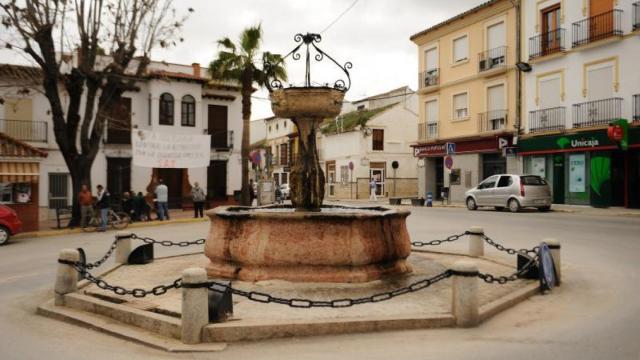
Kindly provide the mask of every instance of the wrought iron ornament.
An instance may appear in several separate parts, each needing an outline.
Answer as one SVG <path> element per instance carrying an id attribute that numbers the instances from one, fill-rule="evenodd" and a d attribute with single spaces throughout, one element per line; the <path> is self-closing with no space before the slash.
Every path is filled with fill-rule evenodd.
<path id="1" fill-rule="evenodd" d="M 315 50 L 316 54 L 312 57 L 318 62 L 323 61 L 325 57 L 335 64 L 339 68 L 345 73 L 346 79 L 339 79 L 334 82 L 332 87 L 343 92 L 348 91 L 351 85 L 350 75 L 348 70 L 353 67 L 352 62 L 346 62 L 343 66 L 316 45 L 322 40 L 321 35 L 313 33 L 299 34 L 294 35 L 294 41 L 299 44 L 286 55 L 273 64 L 267 61 L 263 64 L 266 71 L 266 87 L 270 92 L 276 89 L 284 89 L 283 84 L 276 76 L 273 70 L 276 66 L 281 64 L 289 57 L 296 61 L 300 60 L 302 56 L 300 52 L 303 45 L 305 46 L 304 50 L 305 54 L 305 78 L 304 87 L 309 88 L 314 87 L 311 82 L 311 47 Z M 316 87 L 329 87 L 329 83 L 324 84 Z M 288 87 L 297 87 L 291 85 Z"/>

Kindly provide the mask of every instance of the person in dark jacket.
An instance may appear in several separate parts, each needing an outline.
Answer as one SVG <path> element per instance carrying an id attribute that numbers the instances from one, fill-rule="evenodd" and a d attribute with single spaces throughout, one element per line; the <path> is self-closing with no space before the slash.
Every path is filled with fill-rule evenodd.
<path id="1" fill-rule="evenodd" d="M 110 206 L 110 195 L 108 191 L 101 185 L 97 185 L 97 198 L 96 207 L 99 209 L 101 217 L 101 225 L 98 231 L 102 231 L 102 232 L 106 231 L 108 215 L 109 210 Z"/>

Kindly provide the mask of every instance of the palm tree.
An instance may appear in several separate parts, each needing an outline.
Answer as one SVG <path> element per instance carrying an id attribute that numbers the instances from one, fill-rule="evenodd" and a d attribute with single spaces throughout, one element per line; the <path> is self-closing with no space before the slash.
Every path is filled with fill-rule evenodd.
<path id="1" fill-rule="evenodd" d="M 212 61 L 209 66 L 209 72 L 213 79 L 230 80 L 241 84 L 243 129 L 241 149 L 242 165 L 242 196 L 241 201 L 243 205 L 250 205 L 249 170 L 250 125 L 251 109 L 251 95 L 254 90 L 254 83 L 263 88 L 268 80 L 263 64 L 267 62 L 271 64 L 278 64 L 270 70 L 275 78 L 286 81 L 287 77 L 286 71 L 281 61 L 281 56 L 263 51 L 261 59 L 259 50 L 262 39 L 262 32 L 261 25 L 247 28 L 242 32 L 238 46 L 227 37 L 218 40 L 219 52 L 217 58 Z"/>

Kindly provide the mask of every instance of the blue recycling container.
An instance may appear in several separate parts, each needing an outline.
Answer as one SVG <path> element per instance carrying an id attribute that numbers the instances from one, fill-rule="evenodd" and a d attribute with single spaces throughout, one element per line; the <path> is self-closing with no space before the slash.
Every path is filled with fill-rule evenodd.
<path id="1" fill-rule="evenodd" d="M 433 197 L 432 191 L 427 193 L 427 197 L 426 206 L 428 207 L 432 207 Z"/>

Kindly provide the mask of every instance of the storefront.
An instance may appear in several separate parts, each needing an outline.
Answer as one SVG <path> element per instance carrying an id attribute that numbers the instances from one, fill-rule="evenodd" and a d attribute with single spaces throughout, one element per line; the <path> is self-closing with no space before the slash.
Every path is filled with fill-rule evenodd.
<path id="1" fill-rule="evenodd" d="M 47 154 L 42 151 L 22 142 L 16 140 L 3 133 L 0 133 L 0 203 L 9 207 L 15 210 L 23 225 L 22 231 L 34 231 L 38 229 L 39 220 L 38 215 L 38 199 L 39 163 Z"/>
<path id="2" fill-rule="evenodd" d="M 419 170 L 420 196 L 426 196 L 430 191 L 436 199 L 440 199 L 443 188 L 448 190 L 449 199 L 454 202 L 464 202 L 464 194 L 468 189 L 472 188 L 485 178 L 494 174 L 507 173 L 511 168 L 515 168 L 516 159 L 503 156 L 503 148 L 510 147 L 512 143 L 512 134 L 502 134 L 486 137 L 473 137 L 456 139 L 448 142 L 444 141 L 428 144 L 414 145 L 414 156 L 419 158 L 418 164 Z"/>
<path id="3" fill-rule="evenodd" d="M 616 143 L 608 138 L 606 129 L 551 136 L 538 136 L 520 140 L 518 151 L 523 160 L 523 168 L 525 173 L 540 175 L 548 181 L 552 188 L 554 203 L 565 204 L 588 205 L 599 207 L 620 206 L 640 208 L 640 128 L 633 127 L 629 129 L 628 138 L 629 145 L 626 151 L 621 150 Z"/>

